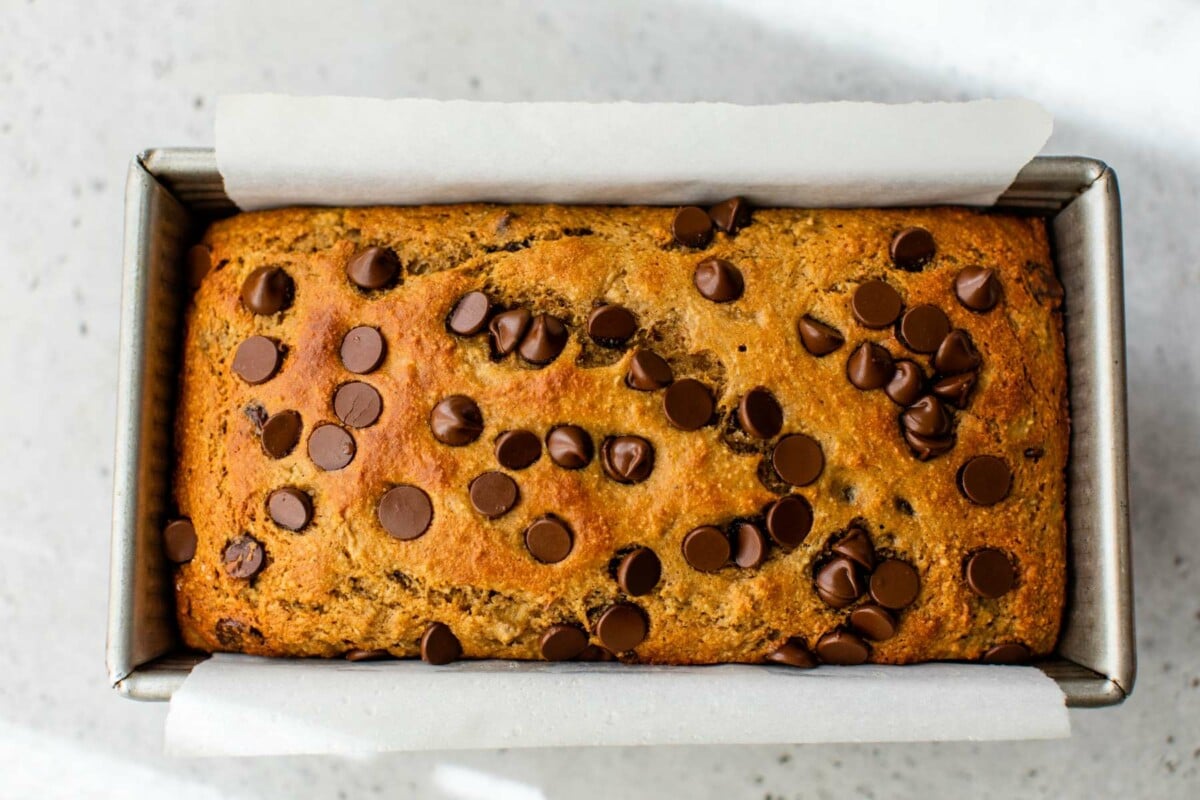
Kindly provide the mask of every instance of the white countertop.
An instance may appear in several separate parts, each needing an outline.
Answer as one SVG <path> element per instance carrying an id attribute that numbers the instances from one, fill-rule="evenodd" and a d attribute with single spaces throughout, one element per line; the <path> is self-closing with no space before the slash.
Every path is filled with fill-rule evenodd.
<path id="1" fill-rule="evenodd" d="M 1150 0 L 1120 8 L 1090 2 L 996 3 L 975 19 L 962 3 L 940 12 L 934 3 L 663 2 L 416 2 L 324 13 L 309 2 L 136 2 L 70 5 L 0 0 L 0 363 L 7 378 L 0 403 L 7 430 L 0 465 L 0 627 L 7 643 L 0 656 L 0 797 L 581 797 L 1093 797 L 1193 797 L 1200 793 L 1200 511 L 1200 340 L 1193 328 L 1200 306 L 1200 5 Z M 478 98 L 781 101 L 829 99 L 912 100 L 1022 95 L 1042 102 L 1059 120 L 1048 152 L 1099 156 L 1118 170 L 1125 207 L 1133 514 L 1140 675 L 1134 697 L 1119 709 L 1072 712 L 1074 738 L 1060 742 L 926 745 L 630 748 L 396 755 L 366 760 L 299 758 L 213 762 L 167 759 L 160 754 L 164 706 L 123 701 L 106 684 L 103 663 L 124 175 L 130 156 L 149 145 L 211 145 L 212 100 L 227 90 Z"/>

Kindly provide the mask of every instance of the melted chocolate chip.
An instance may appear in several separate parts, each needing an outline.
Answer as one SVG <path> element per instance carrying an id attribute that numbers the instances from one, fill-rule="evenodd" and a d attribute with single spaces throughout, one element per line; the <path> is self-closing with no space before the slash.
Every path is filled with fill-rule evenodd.
<path id="1" fill-rule="evenodd" d="M 823 602 L 834 608 L 843 608 L 852 604 L 864 593 L 865 587 L 853 561 L 843 557 L 835 557 L 823 565 L 815 574 L 815 584 L 816 592 Z"/>
<path id="2" fill-rule="evenodd" d="M 962 330 L 954 330 L 944 339 L 938 348 L 933 360 L 934 367 L 937 371 L 949 375 L 968 371 L 976 369 L 981 364 L 981 358 L 968 334 Z"/>
<path id="3" fill-rule="evenodd" d="M 497 460 L 503 467 L 512 470 L 520 470 L 530 466 L 537 461 L 541 454 L 541 442 L 537 435 L 527 430 L 515 430 L 502 433 L 496 440 L 494 449 Z"/>
<path id="4" fill-rule="evenodd" d="M 430 416 L 430 427 L 435 438 L 441 443 L 452 446 L 462 446 L 472 443 L 481 435 L 484 423 L 481 411 L 475 401 L 464 395 L 452 395 L 445 398 L 434 407 Z"/>
<path id="5" fill-rule="evenodd" d="M 1005 552 L 992 548 L 987 548 L 974 552 L 968 559 L 965 566 L 965 576 L 969 587 L 978 596 L 989 599 L 998 598 L 1010 591 L 1015 584 L 1015 573 L 1011 562 Z"/>
<path id="6" fill-rule="evenodd" d="M 495 471 L 488 471 L 474 478 L 469 485 L 469 494 L 471 502 L 476 511 L 491 520 L 504 515 L 516 505 L 519 499 L 519 490 L 515 481 L 506 474 Z"/>
<path id="7" fill-rule="evenodd" d="M 1030 649 L 1025 644 L 1015 643 L 1005 643 L 991 647 L 983 654 L 982 659 L 985 663 L 996 664 L 1022 664 L 1028 662 L 1032 656 Z"/>
<path id="8" fill-rule="evenodd" d="M 280 267 L 267 266 L 256 269 L 248 276 L 242 286 L 241 295 L 242 302 L 245 308 L 256 315 L 272 315 L 289 307 L 292 301 L 294 288 L 292 278 Z"/>
<path id="9" fill-rule="evenodd" d="M 871 342 L 864 342 L 852 353 L 847 362 L 846 375 L 851 384 L 864 391 L 882 388 L 889 382 L 894 372 L 892 356 L 884 347 Z"/>
<path id="10" fill-rule="evenodd" d="M 605 608 L 599 616 L 595 625 L 595 633 L 605 647 L 616 653 L 626 652 L 632 650 L 645 640 L 648 630 L 648 624 L 644 613 L 638 606 L 628 603 L 615 603 Z"/>
<path id="11" fill-rule="evenodd" d="M 463 295 L 456 303 L 447 320 L 447 325 L 452 332 L 461 336 L 472 336 L 483 330 L 487 323 L 492 309 L 492 304 L 488 296 L 483 291 L 472 291 Z"/>
<path id="12" fill-rule="evenodd" d="M 308 453 L 311 460 L 322 470 L 333 471 L 342 469 L 352 461 L 356 451 L 355 442 L 351 435 L 341 427 L 333 424 L 321 424 L 314 428 L 308 440 Z"/>
<path id="13" fill-rule="evenodd" d="M 565 661 L 573 659 L 580 655 L 588 647 L 588 635 L 576 625 L 557 624 L 550 627 L 541 637 L 539 643 L 539 648 L 543 658 L 549 661 Z"/>
<path id="14" fill-rule="evenodd" d="M 900 316 L 903 304 L 901 297 L 895 289 L 882 280 L 871 280 L 859 286 L 853 294 L 851 305 L 853 314 L 860 323 L 869 328 L 887 328 Z"/>
<path id="15" fill-rule="evenodd" d="M 673 426 L 686 431 L 696 430 L 708 424 L 712 419 L 715 409 L 715 405 L 712 394 L 708 387 L 699 381 L 689 378 L 676 381 L 667 388 L 663 398 L 663 409 L 668 420 Z"/>
<path id="16" fill-rule="evenodd" d="M 274 491 L 268 496 L 267 503 L 268 512 L 273 521 L 281 527 L 291 531 L 299 531 L 308 525 L 312 518 L 313 512 L 312 501 L 309 495 L 300 489 L 293 487 L 284 487 Z"/>
<path id="17" fill-rule="evenodd" d="M 661 561 L 651 549 L 644 547 L 638 547 L 623 556 L 618 564 L 615 575 L 618 583 L 624 592 L 632 596 L 640 596 L 650 593 L 658 583 L 661 577 Z"/>
<path id="18" fill-rule="evenodd" d="M 301 414 L 293 410 L 284 410 L 270 416 L 262 423 L 261 432 L 261 440 L 264 451 L 271 457 L 277 459 L 287 456 L 299 442 L 302 426 Z"/>
<path id="19" fill-rule="evenodd" d="M 819 357 L 832 353 L 844 344 L 844 338 L 841 333 L 832 327 L 815 319 L 809 315 L 805 315 L 797 322 L 797 331 L 803 347 L 812 355 Z"/>
<path id="20" fill-rule="evenodd" d="M 971 266 L 960 271 L 956 277 L 954 286 L 956 296 L 961 304 L 967 308 L 979 312 L 990 311 L 999 301 L 1001 292 L 999 280 L 994 270 L 986 268 Z"/>
<path id="21" fill-rule="evenodd" d="M 562 425 L 550 430 L 546 440 L 546 446 L 550 459 L 558 466 L 567 469 L 581 469 L 589 464 L 593 456 L 593 444 L 591 438 L 582 427 L 571 425 Z"/>
<path id="22" fill-rule="evenodd" d="M 716 572 L 728 563 L 731 553 L 730 543 L 722 531 L 714 526 L 702 526 L 689 532 L 682 541 L 682 551 L 685 559 L 694 569 L 704 572 Z"/>
<path id="23" fill-rule="evenodd" d="M 817 660 L 798 638 L 792 637 L 777 649 L 766 656 L 766 660 L 771 663 L 806 669 L 817 667 Z"/>
<path id="24" fill-rule="evenodd" d="M 612 304 L 598 306 L 589 315 L 587 321 L 587 330 L 590 337 L 603 346 L 621 346 L 637 332 L 637 320 L 633 313 L 623 306 Z"/>
<path id="25" fill-rule="evenodd" d="M 932 387 L 932 393 L 947 403 L 960 409 L 966 407 L 971 393 L 976 381 L 976 374 L 972 372 L 967 372 L 942 378 L 936 381 Z"/>
<path id="26" fill-rule="evenodd" d="M 539 562 L 549 564 L 561 562 L 569 555 L 573 545 L 573 536 L 568 526 L 556 517 L 548 515 L 535 521 L 528 526 L 524 534 L 524 541 L 529 552 Z"/>
<path id="27" fill-rule="evenodd" d="M 820 444 L 805 434 L 791 434 L 780 439 L 773 449 L 771 458 L 773 467 L 778 477 L 792 486 L 805 486 L 816 480 L 824 467 L 824 458 Z"/>
<path id="28" fill-rule="evenodd" d="M 904 430 L 903 435 L 914 455 L 921 461 L 926 461 L 943 454 L 953 448 L 955 441 L 953 434 L 941 437 L 926 437 L 908 430 Z"/>
<path id="29" fill-rule="evenodd" d="M 678 209 L 672 223 L 672 234 L 675 241 L 681 245 L 693 248 L 702 248 L 707 246 L 711 240 L 713 233 L 713 224 L 707 212 L 697 206 L 689 206 Z"/>
<path id="30" fill-rule="evenodd" d="M 941 343 L 950 332 L 950 322 L 944 311 L 934 305 L 924 304 L 909 309 L 902 317 L 899 330 L 900 337 L 909 349 L 921 353 L 934 353 Z"/>
<path id="31" fill-rule="evenodd" d="M 261 542 L 248 534 L 241 534 L 230 541 L 226 546 L 222 554 L 223 563 L 228 576 L 239 579 L 248 579 L 253 577 L 261 571 L 265 564 L 265 551 Z"/>
<path id="32" fill-rule="evenodd" d="M 673 373 L 670 366 L 662 357 L 650 350 L 638 350 L 631 357 L 625 383 L 632 389 L 643 391 L 653 391 L 669 385 L 673 380 Z"/>
<path id="33" fill-rule="evenodd" d="M 391 249 L 380 247 L 370 247 L 355 254 L 346 264 L 345 272 L 350 281 L 361 289 L 368 290 L 382 289 L 393 283 L 400 273 L 400 261 Z"/>
<path id="34" fill-rule="evenodd" d="M 444 665 L 460 659 L 462 652 L 462 648 L 458 639 L 446 624 L 438 622 L 430 624 L 425 630 L 420 640 L 420 652 L 422 660 L 432 665 Z"/>
<path id="35" fill-rule="evenodd" d="M 731 302 L 740 298 L 744 291 L 744 279 L 739 269 L 728 261 L 717 258 L 709 258 L 699 263 L 695 269 L 693 278 L 695 286 L 703 297 L 717 303 Z"/>
<path id="36" fill-rule="evenodd" d="M 380 660 L 386 659 L 392 657 L 387 649 L 373 649 L 369 650 L 361 649 L 350 649 L 343 656 L 347 661 L 354 662 Z"/>
<path id="37" fill-rule="evenodd" d="M 926 395 L 910 406 L 901 414 L 901 421 L 905 430 L 923 437 L 943 437 L 949 434 L 952 428 L 952 418 L 942 403 L 935 397 L 931 395 Z"/>
<path id="38" fill-rule="evenodd" d="M 252 336 L 243 341 L 238 348 L 232 363 L 232 371 L 248 384 L 257 385 L 265 382 L 275 375 L 281 365 L 282 357 L 279 347 L 275 341 L 263 336 Z"/>
<path id="39" fill-rule="evenodd" d="M 896 610 L 907 607 L 916 599 L 920 588 L 920 580 L 917 571 L 909 563 L 896 559 L 887 559 L 880 563 L 872 573 L 870 580 L 870 592 L 874 601 L 885 608 Z"/>
<path id="40" fill-rule="evenodd" d="M 921 397 L 924 385 L 924 375 L 920 367 L 914 362 L 907 360 L 895 361 L 893 375 L 883 388 L 888 397 L 899 405 L 906 406 L 913 404 Z"/>
<path id="41" fill-rule="evenodd" d="M 875 564 L 875 555 L 873 546 L 867 533 L 860 528 L 854 527 L 834 543 L 831 548 L 834 553 L 847 558 L 867 571 L 873 570 Z"/>
<path id="42" fill-rule="evenodd" d="M 756 387 L 743 396 L 738 406 L 738 420 L 743 430 L 752 436 L 762 439 L 770 439 L 780 432 L 783 422 L 783 412 L 779 403 L 771 392 L 763 387 Z"/>
<path id="43" fill-rule="evenodd" d="M 489 325 L 490 336 L 493 350 L 500 357 L 506 356 L 516 350 L 529 327 L 532 319 L 530 312 L 522 307 L 497 314 L 491 321 Z"/>
<path id="44" fill-rule="evenodd" d="M 822 662 L 833 665 L 844 665 L 849 666 L 858 665 L 866 662 L 870 654 L 870 649 L 862 639 L 850 632 L 838 630 L 825 634 L 818 640 L 816 648 L 817 654 Z"/>
<path id="45" fill-rule="evenodd" d="M 606 437 L 601 446 L 601 464 L 606 475 L 616 482 L 626 484 L 638 483 L 647 479 L 652 471 L 654 463 L 654 449 L 648 441 L 639 436 L 627 436 Z"/>
<path id="46" fill-rule="evenodd" d="M 358 374 L 370 373 L 381 365 L 385 352 L 385 342 L 378 329 L 368 326 L 359 326 L 352 329 L 344 336 L 340 348 L 340 356 L 344 366 L 348 371 Z"/>
<path id="47" fill-rule="evenodd" d="M 767 538 L 757 525 L 749 522 L 741 522 L 735 526 L 733 534 L 733 559 L 737 566 L 747 569 L 760 567 L 765 561 L 768 553 L 768 543 Z"/>
<path id="48" fill-rule="evenodd" d="M 802 543 L 812 528 L 813 516 L 811 505 L 803 496 L 793 494 L 781 498 L 773 502 L 766 510 L 765 519 L 767 530 L 771 537 L 780 547 L 790 550 Z"/>
<path id="49" fill-rule="evenodd" d="M 877 605 L 868 604 L 859 607 L 850 613 L 848 620 L 848 624 L 854 631 L 867 639 L 874 641 L 884 641 L 893 637 L 897 630 L 897 624 L 895 618 L 885 609 Z"/>
<path id="50" fill-rule="evenodd" d="M 976 505 L 989 506 L 998 503 L 1007 496 L 1011 487 L 1012 473 L 1005 461 L 995 456 L 985 455 L 974 457 L 964 464 L 959 472 L 958 479 L 959 488 L 963 495 Z"/>
<path id="51" fill-rule="evenodd" d="M 932 234 L 928 231 L 919 227 L 908 227 L 895 234 L 890 244 L 889 251 L 893 263 L 900 268 L 911 271 L 917 271 L 929 261 L 935 255 L 935 244 Z"/>
<path id="52" fill-rule="evenodd" d="M 381 498 L 377 507 L 377 516 L 382 526 L 387 533 L 400 540 L 413 540 L 423 535 L 429 528 L 433 515 L 433 506 L 428 496 L 422 489 L 411 485 L 400 485 L 391 489 Z"/>
<path id="53" fill-rule="evenodd" d="M 356 381 L 340 385 L 334 396 L 333 403 L 335 414 L 346 425 L 356 428 L 364 428 L 374 424 L 380 417 L 382 410 L 382 399 L 378 391 L 368 384 L 360 381 Z"/>
<path id="54" fill-rule="evenodd" d="M 197 537 L 191 519 L 181 518 L 170 522 L 163 528 L 162 539 L 163 551 L 167 559 L 178 564 L 188 563 L 194 556 L 197 544 Z"/>
<path id="55" fill-rule="evenodd" d="M 733 197 L 710 207 L 707 212 L 714 226 L 721 231 L 732 234 L 751 223 L 751 206 L 743 197 Z"/>
<path id="56" fill-rule="evenodd" d="M 562 351 L 568 340 L 567 328 L 559 318 L 548 314 L 538 314 L 533 319 L 518 348 L 518 352 L 522 359 L 536 365 L 545 365 L 555 360 Z"/>

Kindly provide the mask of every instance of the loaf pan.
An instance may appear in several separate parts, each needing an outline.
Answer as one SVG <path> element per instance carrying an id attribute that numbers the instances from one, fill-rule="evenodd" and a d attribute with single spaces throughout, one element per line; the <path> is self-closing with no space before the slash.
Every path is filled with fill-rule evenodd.
<path id="1" fill-rule="evenodd" d="M 1054 259 L 1066 293 L 1065 320 L 1072 425 L 1068 469 L 1068 600 L 1063 629 L 1054 657 L 1037 665 L 1060 685 L 1071 707 L 1098 707 L 1119 704 L 1134 687 L 1135 661 L 1128 519 L 1126 402 L 1120 203 L 1115 173 L 1101 161 L 1079 157 L 1037 157 L 1026 166 L 995 207 L 1049 218 Z M 183 316 L 188 288 L 183 255 L 211 220 L 237 211 L 225 192 L 212 149 L 169 149 L 147 150 L 132 161 L 127 182 L 113 512 L 107 666 L 109 680 L 121 695 L 139 700 L 167 700 L 203 655 L 182 648 L 175 621 L 171 567 L 161 553 L 159 531 L 171 511 L 172 446 Z"/>

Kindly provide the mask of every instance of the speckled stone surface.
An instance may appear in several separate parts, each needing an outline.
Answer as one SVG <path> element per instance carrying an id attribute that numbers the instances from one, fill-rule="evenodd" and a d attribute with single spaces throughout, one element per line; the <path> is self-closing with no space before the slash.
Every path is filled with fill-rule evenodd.
<path id="1" fill-rule="evenodd" d="M 932 3 L 886 4 L 679 2 L 410 3 L 330 13 L 308 3 L 149 3 L 68 5 L 0 1 L 0 360 L 7 378 L 0 405 L 8 425 L 0 468 L 0 622 L 8 643 L 0 662 L 0 797 L 92 797 L 661 797 L 1194 797 L 1200 785 L 1200 564 L 1196 551 L 1200 466 L 1200 346 L 1192 328 L 1200 298 L 1200 108 L 1193 101 L 1200 13 L 1194 4 L 1155 0 L 1119 9 L 1073 0 L 1052 4 L 995 3 L 984 22 L 965 7 L 937 10 Z M 215 763 L 161 757 L 163 706 L 122 701 L 105 683 L 103 659 L 124 173 L 131 154 L 147 146 L 211 144 L 212 104 L 220 91 L 268 91 L 497 99 L 613 99 L 772 102 L 834 98 L 894 100 L 1024 95 L 1043 102 L 1059 119 L 1048 151 L 1102 156 L 1120 173 L 1125 204 L 1133 509 L 1140 675 L 1134 698 L 1117 710 L 1072 712 L 1073 739 L 1047 743 L 786 747 L 696 747 L 395 755 L 369 760 L 297 758 Z"/>

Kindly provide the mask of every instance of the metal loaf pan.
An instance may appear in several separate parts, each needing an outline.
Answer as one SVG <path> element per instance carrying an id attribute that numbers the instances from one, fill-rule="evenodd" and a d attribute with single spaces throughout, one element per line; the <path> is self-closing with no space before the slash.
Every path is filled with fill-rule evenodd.
<path id="1" fill-rule="evenodd" d="M 1069 581 L 1066 620 L 1054 659 L 1038 665 L 1062 686 L 1070 706 L 1093 707 L 1119 704 L 1133 688 L 1135 665 L 1128 520 L 1126 399 L 1120 207 L 1116 176 L 1103 162 L 1079 157 L 1037 157 L 1023 169 L 995 207 L 1046 216 L 1050 219 L 1055 262 L 1066 291 L 1066 328 L 1072 425 L 1068 474 Z M 176 629 L 172 593 L 172 570 L 160 552 L 159 531 L 171 508 L 172 430 L 178 375 L 181 323 L 188 288 L 182 255 L 210 220 L 237 211 L 226 194 L 212 149 L 160 149 L 147 151 L 132 161 L 127 182 L 107 664 L 109 679 L 121 695 L 142 700 L 167 700 L 202 656 L 182 649 Z"/>

